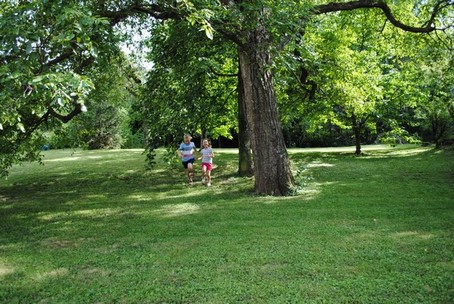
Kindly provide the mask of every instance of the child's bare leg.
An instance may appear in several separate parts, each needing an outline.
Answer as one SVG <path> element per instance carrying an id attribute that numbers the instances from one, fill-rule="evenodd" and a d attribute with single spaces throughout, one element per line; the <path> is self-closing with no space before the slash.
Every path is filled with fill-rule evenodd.
<path id="1" fill-rule="evenodd" d="M 206 168 L 204 165 L 202 168 L 202 180 L 205 180 L 207 177 Z"/>
<path id="2" fill-rule="evenodd" d="M 207 169 L 206 173 L 207 181 L 207 185 L 211 185 L 211 171 L 208 171 Z"/>
<path id="3" fill-rule="evenodd" d="M 193 167 L 191 163 L 188 163 L 187 172 L 187 174 L 189 182 L 192 182 L 193 174 Z"/>

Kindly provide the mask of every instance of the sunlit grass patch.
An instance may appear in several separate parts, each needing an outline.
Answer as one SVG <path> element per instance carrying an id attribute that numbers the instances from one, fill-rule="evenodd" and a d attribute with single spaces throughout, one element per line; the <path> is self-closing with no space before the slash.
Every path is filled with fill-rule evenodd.
<path id="1" fill-rule="evenodd" d="M 179 204 L 163 205 L 160 209 L 156 210 L 156 213 L 159 214 L 163 215 L 165 217 L 172 217 L 188 215 L 193 214 L 198 212 L 200 208 L 200 206 L 196 204 L 187 203 L 183 203 Z"/>
<path id="2" fill-rule="evenodd" d="M 15 268 L 9 265 L 4 264 L 0 262 L 0 278 L 11 274 L 15 272 Z"/>

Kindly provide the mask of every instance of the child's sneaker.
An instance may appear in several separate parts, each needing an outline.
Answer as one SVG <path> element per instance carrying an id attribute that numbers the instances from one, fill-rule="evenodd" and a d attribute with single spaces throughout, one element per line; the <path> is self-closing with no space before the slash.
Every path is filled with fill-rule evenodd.
<path id="1" fill-rule="evenodd" d="M 207 186 L 210 187 L 211 185 L 210 181 L 209 183 L 208 181 Z"/>
<path id="2" fill-rule="evenodd" d="M 204 184 L 206 184 L 206 179 L 204 178 L 202 178 L 202 184 L 206 185 Z"/>

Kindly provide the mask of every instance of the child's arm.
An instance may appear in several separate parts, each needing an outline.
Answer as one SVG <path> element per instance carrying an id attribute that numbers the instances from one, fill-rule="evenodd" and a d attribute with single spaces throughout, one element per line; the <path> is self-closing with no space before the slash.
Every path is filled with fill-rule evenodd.
<path id="1" fill-rule="evenodd" d="M 183 153 L 182 146 L 180 145 L 177 150 L 176 152 L 178 156 L 178 157 L 182 158 L 183 157 Z"/>

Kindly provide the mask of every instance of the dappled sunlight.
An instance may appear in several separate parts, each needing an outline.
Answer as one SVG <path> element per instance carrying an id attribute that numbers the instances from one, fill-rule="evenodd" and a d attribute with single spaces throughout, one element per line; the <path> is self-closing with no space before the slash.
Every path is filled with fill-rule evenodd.
<path id="1" fill-rule="evenodd" d="M 361 159 L 374 159 L 378 158 L 399 157 L 408 157 L 417 156 L 421 154 L 429 151 L 433 149 L 434 148 L 428 147 L 417 147 L 419 148 L 406 149 L 386 150 L 385 152 L 372 154 L 366 154 L 361 156 Z"/>
<path id="2" fill-rule="evenodd" d="M 47 272 L 37 273 L 34 278 L 37 281 L 42 281 L 61 277 L 66 276 L 69 274 L 69 270 L 66 268 L 58 268 Z"/>
<path id="3" fill-rule="evenodd" d="M 193 214 L 198 213 L 200 210 L 200 206 L 195 204 L 187 203 L 184 203 L 180 204 L 171 204 L 165 205 L 153 212 L 164 217 L 175 217 Z"/>
<path id="4" fill-rule="evenodd" d="M 321 192 L 320 188 L 320 184 L 316 183 L 311 183 L 310 185 L 306 186 L 302 189 L 297 191 L 297 194 L 288 196 L 277 197 L 273 196 L 266 196 L 261 199 L 258 197 L 259 200 L 263 203 L 267 205 L 270 204 L 275 204 L 282 203 L 286 202 L 290 200 L 295 201 L 310 201 L 315 199 L 319 196 Z"/>
<path id="5" fill-rule="evenodd" d="M 256 197 L 255 200 L 265 205 L 269 205 L 282 203 L 287 202 L 290 200 L 297 200 L 303 197 L 301 194 L 297 194 L 299 195 L 291 196 L 279 196 L 281 197 L 274 196 L 270 196 Z"/>
<path id="6" fill-rule="evenodd" d="M 354 153 L 357 147 L 353 146 L 344 146 L 342 147 L 327 147 L 305 148 L 290 148 L 288 149 L 289 153 L 303 153 L 308 152 L 313 153 L 311 152 L 324 153 Z M 391 149 L 389 145 L 363 145 L 362 147 L 362 151 L 387 150 Z"/>
<path id="7" fill-rule="evenodd" d="M 132 157 L 143 152 L 143 149 L 130 149 L 126 150 L 116 149 L 106 150 L 84 151 L 66 151 L 65 156 L 63 153 L 59 153 L 59 155 L 54 158 L 44 159 L 43 162 L 67 162 L 83 160 L 89 160 L 104 159 L 111 155 L 115 158 L 111 160 L 108 159 L 103 161 L 103 162 L 116 161 L 114 162 L 122 161 L 122 159 L 118 159 L 118 153 L 122 154 L 122 156 L 130 156 Z M 46 153 L 43 153 L 46 157 Z M 57 152 L 55 151 L 49 151 L 52 152 Z M 48 156 L 52 157 L 51 155 Z"/>
<path id="8" fill-rule="evenodd" d="M 60 158 L 50 159 L 45 160 L 44 162 L 68 162 L 81 160 L 90 159 L 101 159 L 104 157 L 101 155 L 95 155 L 91 156 L 72 156 Z"/>
<path id="9" fill-rule="evenodd" d="M 72 172 L 67 171 L 63 172 L 55 173 L 55 175 L 62 176 L 62 177 L 65 176 L 65 177 L 69 175 L 71 175 L 74 173 Z"/>
<path id="10" fill-rule="evenodd" d="M 136 194 L 128 196 L 129 199 L 140 202 L 146 202 L 151 201 L 154 199 L 149 196 L 144 194 Z"/>
<path id="11" fill-rule="evenodd" d="M 316 161 L 309 163 L 307 166 L 307 168 L 311 168 L 324 167 L 334 167 L 334 165 L 333 164 L 325 163 L 324 163 L 320 161 Z"/>
<path id="12" fill-rule="evenodd" d="M 11 266 L 7 265 L 3 263 L 0 263 L 0 278 L 13 274 L 15 272 L 15 268 Z"/>
<path id="13" fill-rule="evenodd" d="M 3 210 L 9 209 L 13 209 L 15 206 L 16 205 L 12 203 L 10 204 L 2 204 L 0 205 L 0 209 L 5 209 Z"/>
<path id="14" fill-rule="evenodd" d="M 216 153 L 217 155 L 224 154 L 238 154 L 238 149 L 236 148 L 216 148 Z"/>
<path id="15" fill-rule="evenodd" d="M 9 198 L 5 196 L 0 195 L 0 209 L 10 209 L 14 207 L 14 205 L 13 203 L 9 203 L 10 198 Z"/>
<path id="16" fill-rule="evenodd" d="M 11 217 L 11 219 L 20 220 L 24 220 L 24 221 L 30 218 L 30 215 L 24 213 L 21 213 L 17 214 L 13 214 Z"/>
<path id="17" fill-rule="evenodd" d="M 298 153 L 355 153 L 357 147 L 353 146 L 344 146 L 340 147 L 326 147 L 304 148 L 289 148 L 288 150 L 289 154 Z M 416 149 L 420 148 L 426 151 L 431 149 L 431 147 L 419 147 L 413 144 L 404 144 L 393 147 L 387 144 L 376 144 L 372 145 L 361 145 L 361 152 L 385 151 L 389 151 L 393 152 L 413 150 L 417 147 Z"/>
<path id="18" fill-rule="evenodd" d="M 116 215 L 122 212 L 124 208 L 101 208 L 99 209 L 90 209 L 74 211 L 73 214 L 77 216 L 83 217 L 94 218 L 109 216 Z"/>
<path id="19" fill-rule="evenodd" d="M 104 194 L 91 194 L 84 196 L 89 199 L 105 199 L 106 197 L 106 195 Z"/>
<path id="20" fill-rule="evenodd" d="M 211 187 L 206 187 L 199 184 L 195 184 L 192 186 L 187 186 L 186 184 L 182 184 L 181 187 L 171 190 L 168 189 L 168 185 L 166 184 L 162 186 L 163 191 L 156 191 L 152 193 L 144 192 L 132 194 L 127 196 L 128 200 L 135 202 L 143 203 L 150 202 L 155 202 L 160 204 L 164 201 L 173 200 L 185 200 L 193 198 L 203 196 L 206 192 L 213 193 L 218 193 L 219 188 L 215 186 Z M 156 189 L 160 187 L 154 186 L 153 189 Z M 224 193 L 223 190 L 220 194 Z"/>
<path id="21" fill-rule="evenodd" d="M 102 276 L 100 277 L 108 276 L 111 272 L 107 270 L 98 268 L 85 268 L 79 271 L 79 275 L 83 276 L 84 277 L 92 278 L 94 276 Z"/>
<path id="22" fill-rule="evenodd" d="M 415 238 L 428 240 L 434 238 L 434 235 L 429 233 L 425 233 L 414 231 L 402 231 L 404 232 L 400 232 L 394 233 L 390 236 L 396 239 Z"/>
<path id="23" fill-rule="evenodd" d="M 188 185 L 181 165 L 168 165 L 161 160 L 151 172 L 144 169 L 142 156 L 120 152 L 82 151 L 71 156 L 80 160 L 48 163 L 47 168 L 31 167 L 0 186 L 0 223 L 3 230 L 0 246 L 0 297 L 8 303 L 20 301 L 24 303 L 63 303 L 69 299 L 85 302 L 169 302 L 181 300 L 183 295 L 189 303 L 226 302 L 232 299 L 259 302 L 265 298 L 275 302 L 288 302 L 309 299 L 321 302 L 370 302 L 377 298 L 405 302 L 409 295 L 417 294 L 407 302 L 441 302 L 449 297 L 450 275 L 454 269 L 450 257 L 450 210 L 452 153 L 436 154 L 438 150 L 390 148 L 363 153 L 377 158 L 363 161 L 352 153 L 305 153 L 291 155 L 291 167 L 297 185 L 289 196 L 281 197 L 259 195 L 254 190 L 254 178 L 237 176 L 237 154 L 217 154 L 218 165 L 210 188 L 201 183 L 200 166 L 196 167 L 194 185 Z M 62 158 L 71 152 L 56 152 L 48 158 Z M 104 165 L 104 160 L 110 161 L 116 157 L 120 161 Z M 106 157 L 88 160 L 95 155 Z M 321 298 L 328 292 L 330 298 Z"/>
<path id="24" fill-rule="evenodd" d="M 326 182 L 322 183 L 316 182 L 309 182 L 307 186 L 303 187 L 303 189 L 298 192 L 298 197 L 302 199 L 307 201 L 316 199 L 322 192 L 321 188 L 327 186 L 329 186 L 335 184 L 339 184 L 336 182 Z"/>
<path id="25" fill-rule="evenodd" d="M 399 242 L 403 242 L 417 240 L 431 240 L 435 238 L 434 234 L 422 232 L 412 231 L 403 231 L 401 232 L 393 232 L 388 235 L 392 239 L 393 239 Z M 356 234 L 351 237 L 346 238 L 354 243 L 359 241 L 363 242 L 368 240 L 373 241 L 371 240 L 376 240 L 379 236 L 379 232 L 370 230 L 369 231 Z M 370 220 L 376 225 L 380 225 L 380 220 L 375 218 Z M 382 235 L 380 232 L 380 235 L 384 236 L 386 235 Z"/>
<path id="26" fill-rule="evenodd" d="M 371 231 L 357 233 L 352 235 L 353 236 L 347 236 L 341 240 L 339 241 L 343 242 L 356 244 L 354 243 L 363 243 L 363 244 L 376 241 L 378 238 L 378 233 L 375 231 L 369 230 Z"/>
<path id="27" fill-rule="evenodd" d="M 57 219 L 61 219 L 67 217 L 68 217 L 69 213 L 67 212 L 55 212 L 49 213 L 45 212 L 47 213 L 42 213 L 38 214 L 37 218 L 40 220 L 47 221 L 52 221 Z"/>
<path id="28" fill-rule="evenodd" d="M 429 147 L 419 147 L 421 148 L 417 148 L 402 150 L 397 150 L 388 152 L 387 155 L 394 156 L 414 156 L 431 150 L 433 148 Z"/>
<path id="29" fill-rule="evenodd" d="M 70 211 L 60 212 L 42 212 L 36 217 L 40 220 L 47 221 L 51 221 L 64 219 L 69 217 L 90 218 L 101 218 L 103 217 L 117 215 L 123 212 L 125 210 L 122 208 L 102 208 L 98 209 L 90 209 Z"/>
<path id="30" fill-rule="evenodd" d="M 182 192 L 178 194 L 171 194 L 167 192 L 162 192 L 157 195 L 157 198 L 160 199 L 175 199 L 182 198 L 186 199 L 189 197 L 193 197 L 200 196 L 201 194 L 201 192 L 200 192 L 196 190 L 192 191 L 188 191 Z M 188 188 L 191 189 L 195 189 L 193 188 Z"/>
<path id="31" fill-rule="evenodd" d="M 300 192 L 298 197 L 302 199 L 303 200 L 307 201 L 316 199 L 321 192 L 319 189 L 315 188 L 313 189 L 304 189 L 301 191 Z"/>
<path id="32" fill-rule="evenodd" d="M 133 174 L 137 173 L 137 170 L 133 170 L 129 169 L 131 170 L 127 170 L 122 174 Z"/>
<path id="33" fill-rule="evenodd" d="M 93 241 L 93 238 L 81 238 L 73 240 L 66 240 L 53 237 L 51 238 L 45 239 L 41 241 L 40 242 L 41 246 L 45 248 L 57 249 L 66 248 L 77 248 L 81 246 L 84 243 L 88 241 Z"/>

